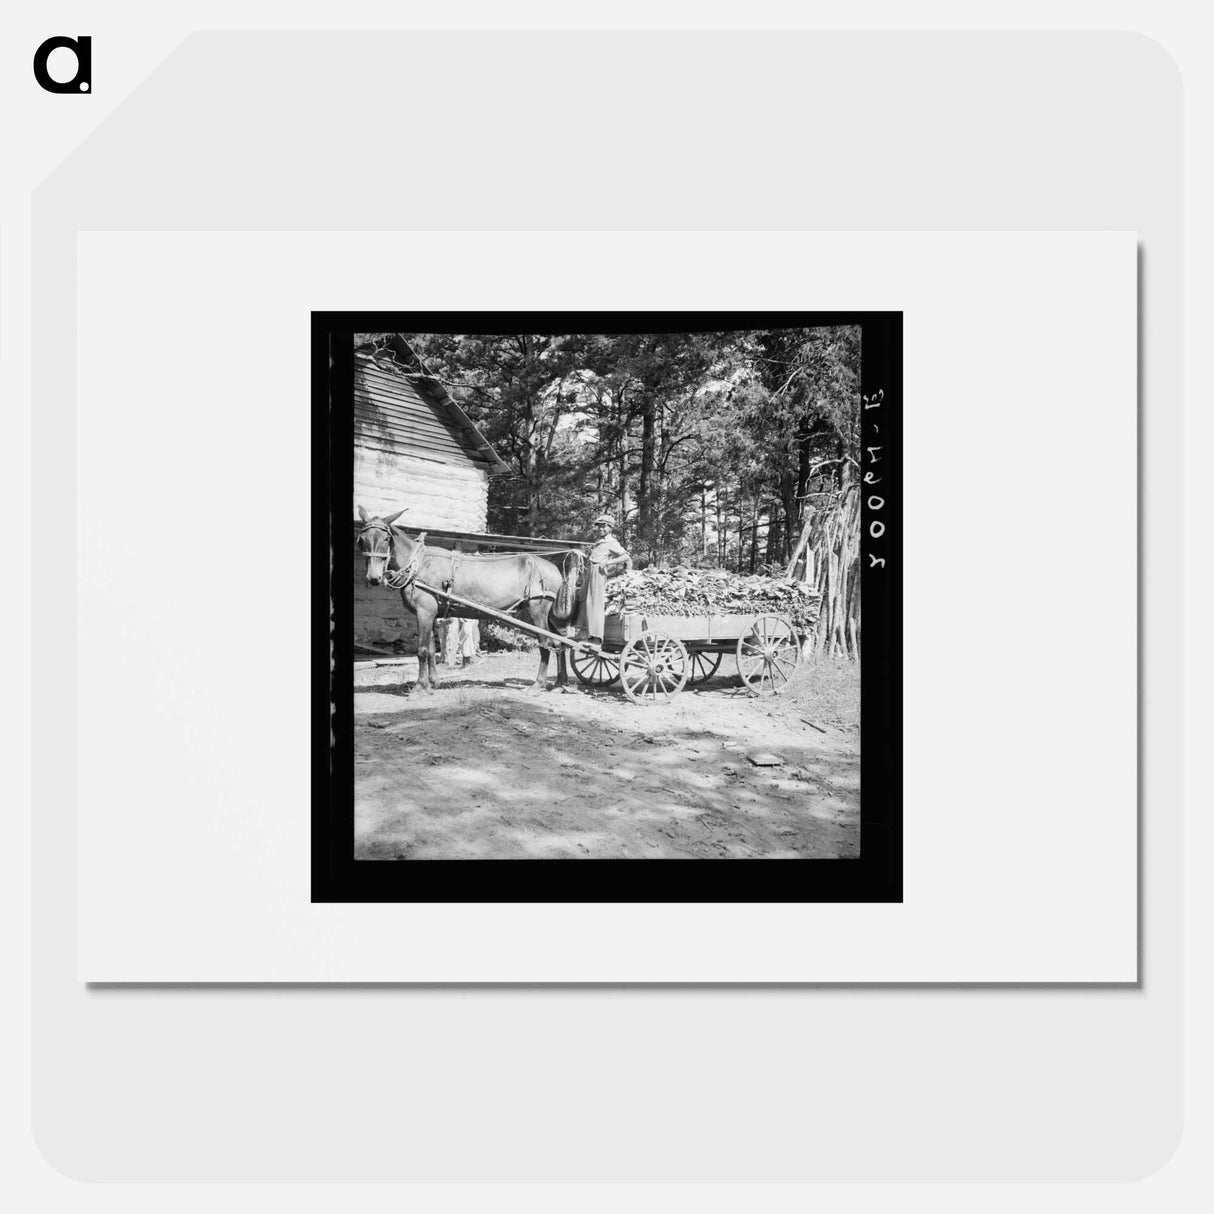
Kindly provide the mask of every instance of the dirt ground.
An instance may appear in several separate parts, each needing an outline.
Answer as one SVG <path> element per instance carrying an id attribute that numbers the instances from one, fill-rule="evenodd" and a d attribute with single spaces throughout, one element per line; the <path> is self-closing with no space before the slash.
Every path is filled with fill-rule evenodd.
<path id="1" fill-rule="evenodd" d="M 534 692 L 529 689 L 538 661 L 532 653 L 500 653 L 462 670 L 439 666 L 445 683 L 429 695 L 408 690 L 417 663 L 358 667 L 355 701 L 355 853 L 357 859 L 855 857 L 860 853 L 859 671 L 846 663 L 803 664 L 787 694 L 777 700 L 752 698 L 736 675 L 717 678 L 663 706 L 637 707 L 619 689 Z M 747 757 L 756 752 L 773 752 L 785 760 L 780 766 L 756 767 Z"/>

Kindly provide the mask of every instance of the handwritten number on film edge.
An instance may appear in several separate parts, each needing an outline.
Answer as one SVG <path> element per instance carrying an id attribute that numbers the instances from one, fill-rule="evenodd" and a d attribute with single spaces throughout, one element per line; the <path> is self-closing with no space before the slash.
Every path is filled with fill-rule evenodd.
<path id="1" fill-rule="evenodd" d="M 870 539 L 877 540 L 884 536 L 886 529 L 885 523 L 879 518 L 874 518 L 869 523 L 868 528 Z M 862 397 L 863 407 L 866 410 L 880 407 L 885 392 L 880 390 L 871 397 Z M 885 508 L 885 499 L 877 494 L 870 494 L 867 499 L 867 504 L 870 511 L 878 513 Z M 874 445 L 866 448 L 869 463 L 873 465 L 881 462 L 882 445 Z M 863 484 L 870 486 L 880 484 L 883 478 L 870 469 L 864 473 Z M 868 552 L 870 568 L 886 566 L 886 558 Z M 879 426 L 874 423 L 873 428 L 874 435 L 879 436 Z"/>

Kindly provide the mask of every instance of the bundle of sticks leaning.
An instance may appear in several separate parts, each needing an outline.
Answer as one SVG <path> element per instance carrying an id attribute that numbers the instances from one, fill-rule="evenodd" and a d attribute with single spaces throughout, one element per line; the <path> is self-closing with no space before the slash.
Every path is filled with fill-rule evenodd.
<path id="1" fill-rule="evenodd" d="M 775 614 L 788 618 L 799 632 L 809 632 L 816 621 L 821 595 L 812 585 L 783 578 L 760 575 L 739 575 L 720 570 L 694 569 L 681 567 L 633 571 L 612 579 L 607 587 L 607 614 L 634 612 L 677 616 Z"/>

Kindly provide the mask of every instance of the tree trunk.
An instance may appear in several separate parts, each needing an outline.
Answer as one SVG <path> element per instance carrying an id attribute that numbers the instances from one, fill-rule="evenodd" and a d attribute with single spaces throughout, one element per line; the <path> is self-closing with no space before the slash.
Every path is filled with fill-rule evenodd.
<path id="1" fill-rule="evenodd" d="M 778 489 L 783 512 L 783 520 L 780 549 L 773 555 L 772 559 L 782 564 L 790 561 L 795 536 L 800 529 L 803 513 L 802 504 L 797 498 L 797 487 L 796 478 L 789 474 L 781 476 Z"/>
<path id="2" fill-rule="evenodd" d="M 666 498 L 666 468 L 668 456 L 669 432 L 667 425 L 667 413 L 665 401 L 660 404 L 659 431 L 656 465 L 656 482 L 654 488 L 654 501 L 652 510 L 653 522 L 653 548 L 655 564 L 662 566 L 665 555 L 664 513 Z"/>
<path id="3" fill-rule="evenodd" d="M 753 575 L 756 571 L 758 540 L 759 512 L 759 499 L 757 494 L 753 501 L 752 508 L 751 545 L 749 568 L 749 573 Z"/>
<path id="4" fill-rule="evenodd" d="M 620 520 L 620 541 L 623 546 L 628 546 L 627 536 L 629 505 L 627 478 L 627 421 L 624 408 L 622 391 L 617 397 L 618 417 L 618 429 L 617 448 L 620 504 L 621 515 Z"/>
<path id="5" fill-rule="evenodd" d="M 534 536 L 540 533 L 541 489 L 541 476 L 533 454 L 531 459 L 527 483 L 527 535 Z"/>
<path id="6" fill-rule="evenodd" d="M 722 516 L 721 491 L 719 482 L 714 487 L 714 501 L 716 524 L 717 550 L 717 560 L 718 568 L 724 568 L 725 562 L 725 535 Z"/>
<path id="7" fill-rule="evenodd" d="M 651 560 L 655 554 L 655 529 L 653 486 L 653 475 L 655 464 L 655 404 L 651 393 L 646 392 L 642 400 L 642 433 L 641 462 L 637 492 L 637 500 L 639 520 L 639 535 L 642 545 L 648 550 Z"/>
<path id="8" fill-rule="evenodd" d="M 539 481 L 534 434 L 534 404 L 531 398 L 527 396 L 524 408 L 524 432 L 522 438 L 524 446 L 522 462 L 527 497 L 526 502 L 527 506 L 524 535 L 533 536 L 538 533 L 539 493 Z"/>
<path id="9" fill-rule="evenodd" d="M 776 505 L 773 501 L 769 507 L 769 521 L 764 560 L 766 564 L 773 566 L 783 564 L 783 518 L 779 513 Z"/>
<path id="10" fill-rule="evenodd" d="M 798 507 L 806 500 L 807 489 L 810 478 L 810 437 L 811 421 L 807 414 L 801 418 L 798 431 L 802 437 L 799 441 L 798 460 L 798 468 L 794 492 Z"/>

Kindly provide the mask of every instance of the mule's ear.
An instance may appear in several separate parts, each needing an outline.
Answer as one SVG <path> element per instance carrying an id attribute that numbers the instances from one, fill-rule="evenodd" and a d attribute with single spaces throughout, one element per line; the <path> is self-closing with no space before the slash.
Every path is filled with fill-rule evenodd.
<path id="1" fill-rule="evenodd" d="M 404 508 L 384 518 L 383 521 L 388 524 L 393 523 L 400 515 L 404 513 Z"/>
<path id="2" fill-rule="evenodd" d="M 363 506 L 359 503 L 358 507 L 358 511 L 360 518 L 364 523 L 368 521 L 368 515 Z"/>

